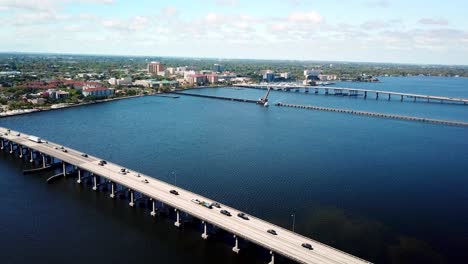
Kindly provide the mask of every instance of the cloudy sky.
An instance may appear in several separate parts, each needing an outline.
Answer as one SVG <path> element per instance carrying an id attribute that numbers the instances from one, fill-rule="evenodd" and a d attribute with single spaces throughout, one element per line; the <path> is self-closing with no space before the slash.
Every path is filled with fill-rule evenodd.
<path id="1" fill-rule="evenodd" d="M 282 59 L 385 62 L 445 64 L 468 64 L 468 0 L 280 0 L 182 0 L 178 1 L 132 0 L 0 0 L 0 52 L 44 52 L 163 56 Z"/>

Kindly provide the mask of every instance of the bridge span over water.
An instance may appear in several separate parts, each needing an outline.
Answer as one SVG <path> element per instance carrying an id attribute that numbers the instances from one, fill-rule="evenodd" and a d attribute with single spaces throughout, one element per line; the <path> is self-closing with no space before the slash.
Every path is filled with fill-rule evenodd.
<path id="1" fill-rule="evenodd" d="M 152 204 L 150 215 L 154 217 L 157 215 L 157 209 L 156 202 L 162 203 L 174 209 L 176 213 L 176 220 L 174 225 L 178 227 L 182 224 L 179 213 L 182 212 L 201 220 L 203 225 L 203 232 L 201 236 L 205 239 L 208 239 L 207 225 L 213 225 L 230 233 L 234 236 L 233 243 L 233 251 L 239 253 L 238 239 L 246 240 L 258 245 L 270 251 L 271 255 L 270 264 L 274 263 L 275 255 L 280 255 L 300 263 L 309 263 L 338 264 L 351 263 L 360 264 L 369 262 L 336 249 L 296 233 L 250 215 L 248 221 L 238 216 L 239 210 L 222 204 L 220 208 L 214 207 L 210 209 L 192 201 L 194 199 L 211 203 L 216 202 L 208 198 L 137 172 L 122 168 L 122 166 L 108 162 L 103 165 L 100 158 L 89 155 L 85 155 L 81 152 L 73 149 L 67 148 L 52 142 L 39 139 L 35 137 L 0 127 L 0 139 L 1 149 L 39 166 L 45 169 L 62 162 L 63 176 L 69 176 L 71 171 L 78 176 L 77 183 L 81 183 L 84 177 L 93 179 L 93 190 L 98 191 L 103 184 L 109 186 L 110 198 L 115 198 L 118 192 L 128 192 L 129 206 L 136 206 L 135 197 L 147 197 Z M 223 215 L 220 210 L 228 210 L 232 216 Z M 302 246 L 303 242 L 309 244 L 314 248 L 308 249 Z M 276 230 L 276 235 L 266 232 L 271 229 Z M 171 193 L 172 190 L 178 191 L 178 195 Z"/>
<path id="2" fill-rule="evenodd" d="M 277 91 L 298 91 L 302 90 L 306 93 L 312 92 L 316 94 L 334 95 L 341 96 L 362 96 L 363 98 L 367 98 L 372 95 L 375 96 L 375 99 L 384 98 L 391 101 L 392 96 L 403 101 L 406 99 L 414 102 L 418 101 L 425 102 L 450 103 L 461 104 L 465 105 L 468 104 L 468 98 L 462 98 L 439 96 L 417 94 L 398 92 L 379 90 L 364 89 L 326 86 L 311 86 L 291 85 L 269 84 L 234 84 L 234 86 L 239 87 L 258 89 L 266 89 L 270 88 Z"/>

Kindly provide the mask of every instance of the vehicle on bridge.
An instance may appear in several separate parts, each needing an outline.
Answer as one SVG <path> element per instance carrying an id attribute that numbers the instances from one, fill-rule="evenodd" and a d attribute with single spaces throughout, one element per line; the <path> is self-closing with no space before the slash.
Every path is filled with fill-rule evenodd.
<path id="1" fill-rule="evenodd" d="M 34 136 L 30 136 L 29 135 L 28 140 L 38 143 L 42 143 L 42 142 L 41 138 Z"/>

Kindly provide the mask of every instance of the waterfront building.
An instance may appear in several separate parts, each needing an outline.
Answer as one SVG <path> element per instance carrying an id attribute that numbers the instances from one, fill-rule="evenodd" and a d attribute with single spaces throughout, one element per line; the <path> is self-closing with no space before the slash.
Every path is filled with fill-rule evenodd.
<path id="1" fill-rule="evenodd" d="M 268 82 L 273 82 L 275 79 L 275 75 L 274 73 L 270 71 L 271 72 L 267 72 L 263 74 L 263 80 L 267 81 Z"/>
<path id="2" fill-rule="evenodd" d="M 192 74 L 194 75 L 189 75 L 188 80 L 188 82 L 192 85 L 203 85 L 207 83 L 207 79 L 206 75 L 200 74 Z"/>
<path id="3" fill-rule="evenodd" d="M 289 80 L 291 77 L 291 73 L 289 72 L 282 72 L 284 73 L 280 73 L 280 77 L 286 79 L 284 80 Z"/>
<path id="4" fill-rule="evenodd" d="M 207 76 L 206 74 L 207 81 L 212 84 L 218 83 L 218 75 L 216 74 L 208 74 Z"/>
<path id="5" fill-rule="evenodd" d="M 158 74 L 160 72 L 164 71 L 164 67 L 159 61 L 155 61 L 150 63 L 149 63 L 147 67 L 149 73 Z"/>
<path id="6" fill-rule="evenodd" d="M 106 97 L 114 94 L 114 89 L 112 88 L 102 87 L 104 86 L 98 87 L 90 85 L 85 85 L 82 90 L 83 96 L 87 97 L 87 96 Z"/>

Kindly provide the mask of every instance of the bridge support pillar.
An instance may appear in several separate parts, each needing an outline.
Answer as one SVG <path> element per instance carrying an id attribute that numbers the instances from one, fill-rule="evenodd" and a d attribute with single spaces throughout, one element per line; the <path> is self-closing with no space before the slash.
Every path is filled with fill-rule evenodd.
<path id="1" fill-rule="evenodd" d="M 111 182 L 111 191 L 110 198 L 114 199 L 115 197 L 115 183 L 113 182 Z"/>
<path id="2" fill-rule="evenodd" d="M 402 94 L 401 96 L 401 100 L 402 102 L 404 98 Z"/>
<path id="3" fill-rule="evenodd" d="M 388 100 L 392 99 L 391 98 L 391 94 L 388 94 Z"/>
<path id="4" fill-rule="evenodd" d="M 364 99 L 368 98 L 367 97 L 367 91 L 364 91 Z"/>
<path id="5" fill-rule="evenodd" d="M 81 181 L 81 169 L 79 169 L 77 170 L 78 176 L 77 183 L 79 183 L 80 185 Z"/>
<path id="6" fill-rule="evenodd" d="M 44 169 L 46 166 L 46 159 L 45 154 L 42 153 L 42 163 Z"/>
<path id="7" fill-rule="evenodd" d="M 180 222 L 179 210 L 175 209 L 176 213 L 176 222 L 173 224 L 177 227 L 179 227 L 181 223 Z"/>
<path id="8" fill-rule="evenodd" d="M 33 163 L 34 159 L 34 151 L 31 149 L 29 149 L 30 157 L 30 163 Z"/>
<path id="9" fill-rule="evenodd" d="M 150 214 L 151 216 L 155 217 L 156 215 L 156 202 L 153 198 L 152 200 L 152 210 Z"/>
<path id="10" fill-rule="evenodd" d="M 377 91 L 376 95 L 376 99 L 380 98 L 379 97 L 379 93 Z"/>
<path id="11" fill-rule="evenodd" d="M 274 264 L 274 254 L 271 250 L 270 252 L 271 256 L 271 261 L 267 264 Z"/>
<path id="12" fill-rule="evenodd" d="M 66 177 L 66 163 L 62 161 L 63 169 L 63 176 Z"/>
<path id="13" fill-rule="evenodd" d="M 8 153 L 12 154 L 13 152 L 13 142 L 11 141 L 9 142 L 10 146 L 10 152 Z"/>
<path id="14" fill-rule="evenodd" d="M 232 249 L 232 251 L 238 254 L 239 254 L 240 248 L 239 250 L 238 243 L 238 239 L 236 235 L 234 235 L 235 241 L 235 245 Z"/>
<path id="15" fill-rule="evenodd" d="M 204 231 L 202 235 L 201 236 L 202 238 L 206 240 L 208 238 L 207 229 L 207 225 L 205 221 L 203 221 L 204 227 Z"/>
<path id="16" fill-rule="evenodd" d="M 130 199 L 129 206 L 134 207 L 135 203 L 134 205 L 134 194 L 133 190 L 130 190 Z"/>
<path id="17" fill-rule="evenodd" d="M 327 89 L 325 89 L 325 95 L 328 95 L 329 94 L 329 90 Z"/>
<path id="18" fill-rule="evenodd" d="M 1 150 L 4 150 L 4 141 L 2 137 L 1 142 Z"/>
<path id="19" fill-rule="evenodd" d="M 20 144 L 18 147 L 20 152 L 19 157 L 19 158 L 23 158 L 23 148 Z"/>
<path id="20" fill-rule="evenodd" d="M 416 102 L 416 98 L 415 96 L 413 101 Z"/>
<path id="21" fill-rule="evenodd" d="M 97 191 L 97 176 L 95 175 L 93 175 L 93 188 L 91 188 L 95 191 Z"/>
<path id="22" fill-rule="evenodd" d="M 315 88 L 315 94 L 318 94 L 319 92 L 318 88 Z"/>

